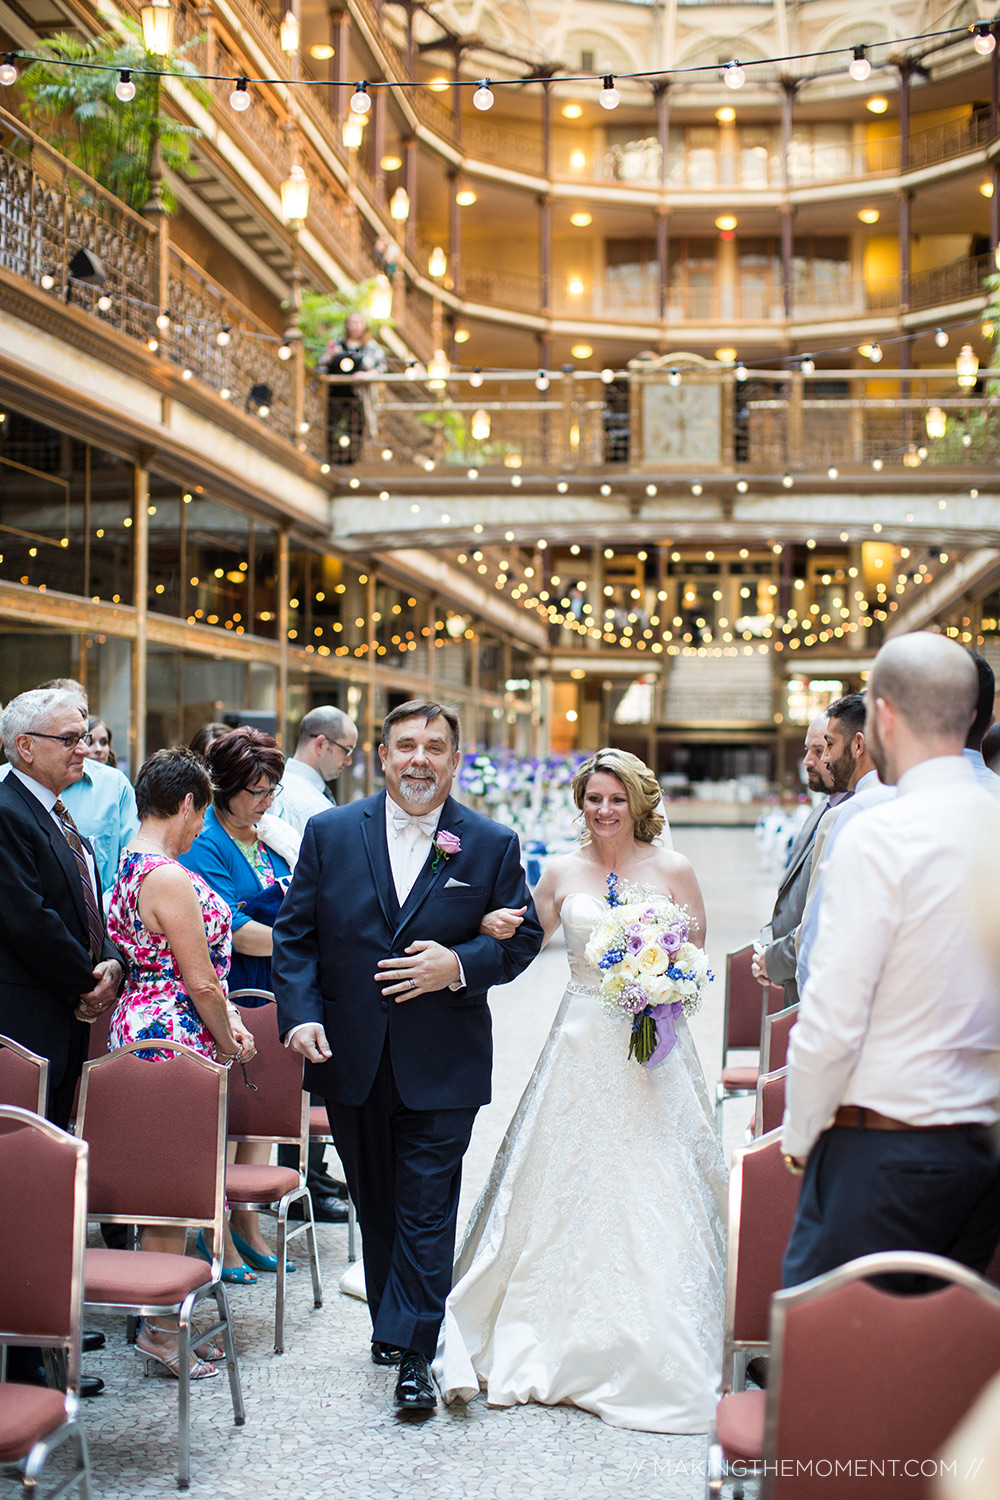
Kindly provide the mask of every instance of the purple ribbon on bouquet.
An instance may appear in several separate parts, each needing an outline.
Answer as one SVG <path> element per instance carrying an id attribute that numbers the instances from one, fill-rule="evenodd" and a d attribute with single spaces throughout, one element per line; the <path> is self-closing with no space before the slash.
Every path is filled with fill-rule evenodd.
<path id="1" fill-rule="evenodd" d="M 674 1023 L 682 1014 L 683 1006 L 681 1000 L 657 1005 L 649 1008 L 649 1013 L 656 1024 L 657 1044 L 650 1057 L 642 1066 L 652 1068 L 663 1062 L 672 1050 L 676 1042 L 676 1034 Z"/>

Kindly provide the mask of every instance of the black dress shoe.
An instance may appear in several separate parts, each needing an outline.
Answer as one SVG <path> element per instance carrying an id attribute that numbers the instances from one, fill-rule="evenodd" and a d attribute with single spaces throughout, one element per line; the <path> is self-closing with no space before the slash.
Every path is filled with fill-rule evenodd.
<path id="1" fill-rule="evenodd" d="M 81 1346 L 83 1352 L 94 1352 L 105 1347 L 107 1337 L 101 1330 L 84 1330 L 82 1334 Z"/>
<path id="2" fill-rule="evenodd" d="M 41 1364 L 31 1370 L 19 1372 L 16 1377 L 16 1383 L 27 1384 L 44 1387 L 48 1384 L 44 1367 Z M 101 1378 L 80 1374 L 80 1396 L 84 1398 L 97 1396 L 104 1390 L 105 1384 Z"/>
<path id="3" fill-rule="evenodd" d="M 346 1201 L 348 1194 L 347 1185 L 324 1174 L 314 1180 L 307 1177 L 307 1185 L 313 1197 L 333 1197 Z"/>
<path id="4" fill-rule="evenodd" d="M 399 1364 L 402 1354 L 400 1349 L 373 1340 L 371 1347 L 371 1358 L 373 1363 L 380 1366 L 395 1366 Z"/>
<path id="5" fill-rule="evenodd" d="M 749 1361 L 746 1368 L 746 1376 L 762 1389 L 766 1389 L 769 1369 L 769 1356 L 757 1356 Z"/>
<path id="6" fill-rule="evenodd" d="M 400 1412 L 433 1410 L 436 1406 L 436 1398 L 428 1360 L 422 1354 L 412 1351 L 404 1351 L 401 1355 L 399 1373 L 394 1395 L 395 1409 Z"/>
<path id="7" fill-rule="evenodd" d="M 314 1222 L 319 1223 L 346 1223 L 348 1219 L 348 1210 L 346 1204 L 334 1197 L 321 1197 L 312 1197 Z M 288 1215 L 290 1219 L 303 1219 L 305 1216 L 301 1199 L 290 1206 Z"/>

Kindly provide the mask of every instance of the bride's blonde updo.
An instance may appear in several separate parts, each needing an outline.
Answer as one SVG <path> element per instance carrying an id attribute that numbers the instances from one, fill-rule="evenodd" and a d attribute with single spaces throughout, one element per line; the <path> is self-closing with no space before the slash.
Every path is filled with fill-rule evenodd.
<path id="1" fill-rule="evenodd" d="M 665 820 L 660 810 L 661 790 L 654 774 L 642 760 L 629 752 L 614 748 L 605 748 L 597 752 L 581 765 L 573 778 L 572 789 L 575 804 L 582 813 L 587 785 L 593 775 L 602 772 L 612 775 L 621 785 L 626 795 L 630 814 L 634 823 L 633 835 L 637 842 L 652 843 L 664 828 Z M 581 841 L 586 844 L 591 838 L 586 826 L 581 835 Z"/>

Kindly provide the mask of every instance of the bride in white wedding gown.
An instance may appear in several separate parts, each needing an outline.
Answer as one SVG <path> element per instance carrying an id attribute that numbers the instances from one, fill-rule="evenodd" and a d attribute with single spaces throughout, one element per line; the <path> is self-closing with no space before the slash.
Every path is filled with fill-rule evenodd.
<path id="1" fill-rule="evenodd" d="M 597 995 L 600 974 L 583 957 L 594 924 L 606 910 L 607 876 L 650 887 L 688 909 L 693 943 L 704 942 L 704 909 L 696 878 L 687 859 L 651 843 L 659 830 L 659 787 L 646 765 L 625 752 L 605 749 L 582 766 L 573 786 L 588 838 L 581 851 L 548 864 L 534 896 L 547 937 L 563 923 L 571 978 L 550 1033 L 469 1225 L 456 1265 L 456 1283 L 448 1300 L 435 1372 L 446 1400 L 470 1400 L 482 1389 L 490 1405 L 569 1403 L 595 1413 L 611 1425 L 658 1432 L 694 1433 L 708 1430 L 718 1395 L 722 1350 L 727 1174 L 700 1063 L 684 1019 L 675 1021 L 676 1044 L 662 1063 L 649 1069 L 628 1058 L 628 1021 L 609 1015 Z"/>

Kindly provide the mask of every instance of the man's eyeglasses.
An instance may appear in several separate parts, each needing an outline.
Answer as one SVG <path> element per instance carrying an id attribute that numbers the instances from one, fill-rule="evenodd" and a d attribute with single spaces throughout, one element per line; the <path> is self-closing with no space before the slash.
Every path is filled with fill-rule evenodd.
<path id="1" fill-rule="evenodd" d="M 74 750 L 81 742 L 89 747 L 92 743 L 93 737 L 91 733 L 71 733 L 60 735 L 55 735 L 32 731 L 24 731 L 31 737 L 43 738 L 61 743 L 66 750 Z"/>
<path id="2" fill-rule="evenodd" d="M 356 747 L 348 747 L 336 741 L 330 740 L 329 742 L 341 750 L 344 755 L 346 760 L 352 760 Z"/>
<path id="3" fill-rule="evenodd" d="M 261 788 L 256 788 L 248 787 L 244 789 L 258 802 L 272 802 L 276 800 L 281 796 L 282 790 L 280 784 Z"/>

